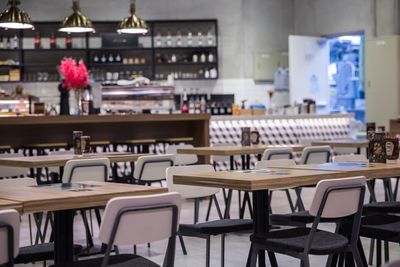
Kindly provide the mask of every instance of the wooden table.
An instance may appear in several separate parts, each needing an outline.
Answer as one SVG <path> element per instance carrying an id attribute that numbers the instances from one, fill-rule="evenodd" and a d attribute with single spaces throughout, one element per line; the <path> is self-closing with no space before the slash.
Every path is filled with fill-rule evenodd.
<path id="1" fill-rule="evenodd" d="M 6 166 L 27 168 L 34 169 L 38 169 L 36 173 L 36 177 L 38 184 L 43 183 L 41 179 L 41 168 L 50 167 L 60 167 L 60 176 L 63 171 L 63 167 L 67 161 L 74 159 L 83 159 L 104 158 L 108 158 L 112 163 L 123 162 L 129 162 L 136 161 L 139 157 L 147 154 L 135 154 L 116 152 L 109 152 L 107 153 L 96 153 L 79 156 L 72 154 L 47 155 L 43 156 L 12 157 L 6 158 L 0 158 L 0 165 Z"/>
<path id="2" fill-rule="evenodd" d="M 72 189 L 61 189 L 61 184 L 33 186 L 26 185 L 22 179 L 15 179 L 13 182 L 2 185 L 2 181 L 0 181 L 0 198 L 7 200 L 16 202 L 21 204 L 22 208 L 20 209 L 22 213 L 27 213 L 47 211 L 54 211 L 55 255 L 55 265 L 61 265 L 73 261 L 73 224 L 74 210 L 77 209 L 104 206 L 111 199 L 115 197 L 144 195 L 162 193 L 166 192 L 167 188 L 161 188 L 136 185 L 99 182 L 83 182 L 78 184 L 88 185 L 88 188 Z"/>
<path id="3" fill-rule="evenodd" d="M 22 203 L 17 202 L 3 199 L 0 199 L 0 210 L 10 209 L 14 209 L 21 213 L 22 213 Z"/>
<path id="4" fill-rule="evenodd" d="M 361 148 L 367 148 L 369 143 L 370 142 L 366 139 L 347 139 L 327 140 L 320 140 L 312 141 L 312 145 L 315 146 L 328 145 L 332 147 L 333 148 L 356 148 L 357 150 L 357 154 L 361 154 Z"/>
<path id="5" fill-rule="evenodd" d="M 215 146 L 203 147 L 185 148 L 177 149 L 177 153 L 184 154 L 194 154 L 200 156 L 230 156 L 230 169 L 233 170 L 234 168 L 234 155 L 241 155 L 243 163 L 242 166 L 245 169 L 249 169 L 250 162 L 249 157 L 251 154 L 255 154 L 259 156 L 260 161 L 260 155 L 262 155 L 266 149 L 273 148 L 283 147 L 292 148 L 296 152 L 300 152 L 304 149 L 304 145 L 263 145 L 241 146 Z M 243 157 L 246 156 L 246 159 Z"/>
<path id="6" fill-rule="evenodd" d="M 284 187 L 295 187 L 309 185 L 315 185 L 320 181 L 326 179 L 342 178 L 361 175 L 371 179 L 387 177 L 395 177 L 400 176 L 400 163 L 396 164 L 361 164 L 349 166 L 332 165 L 301 165 L 285 168 L 277 167 L 266 170 L 241 171 L 219 172 L 207 173 L 191 175 L 175 175 L 173 179 L 175 184 L 180 184 L 196 186 L 202 186 L 233 189 L 249 191 L 253 192 L 252 196 L 253 200 L 254 227 L 253 232 L 256 234 L 266 234 L 269 230 L 269 208 L 268 191 L 271 189 L 276 189 Z M 265 251 L 259 251 L 259 266 L 265 266 Z"/>

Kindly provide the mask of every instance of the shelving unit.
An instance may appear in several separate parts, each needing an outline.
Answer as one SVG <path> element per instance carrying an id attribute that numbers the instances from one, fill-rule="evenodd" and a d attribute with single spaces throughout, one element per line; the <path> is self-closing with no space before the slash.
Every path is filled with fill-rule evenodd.
<path id="1" fill-rule="evenodd" d="M 169 74 L 173 74 L 176 80 L 213 80 L 218 79 L 218 27 L 217 20 L 176 20 L 170 21 L 158 20 L 156 21 L 148 21 L 150 31 L 145 35 L 136 36 L 115 34 L 118 22 L 103 21 L 93 22 L 96 32 L 88 34 L 71 34 L 73 47 L 67 50 L 64 40 L 69 35 L 57 31 L 61 22 L 34 22 L 35 30 L 22 31 L 0 30 L 0 37 L 5 38 L 17 36 L 19 41 L 17 49 L 0 49 L 0 62 L 9 59 L 19 63 L 16 65 L 0 64 L 0 79 L 4 79 L 11 69 L 18 69 L 22 82 L 41 82 L 60 81 L 57 67 L 64 56 L 84 60 L 93 75 L 94 79 L 99 82 L 106 80 L 110 77 L 127 78 L 133 75 L 141 75 L 154 80 L 165 80 Z M 120 36 L 131 42 L 129 46 L 115 44 L 106 46 L 104 42 L 105 38 L 118 41 Z M 120 62 L 108 62 L 94 61 L 95 56 L 100 59 L 103 55 L 108 58 L 122 57 Z M 41 38 L 42 48 L 34 49 L 34 39 L 38 32 Z M 213 62 L 200 62 L 200 57 L 203 53 L 207 57 L 212 54 Z M 50 48 L 50 37 L 54 34 L 56 38 L 57 48 Z M 198 62 L 193 62 L 193 54 L 198 56 Z M 172 55 L 178 58 L 175 62 L 171 62 Z M 212 71 L 213 76 L 209 75 Z"/>

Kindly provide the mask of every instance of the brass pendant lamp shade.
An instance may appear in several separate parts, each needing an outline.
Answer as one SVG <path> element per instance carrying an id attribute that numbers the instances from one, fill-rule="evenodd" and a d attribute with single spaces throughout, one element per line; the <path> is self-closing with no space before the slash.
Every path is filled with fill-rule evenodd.
<path id="1" fill-rule="evenodd" d="M 20 5 L 20 1 L 18 0 L 9 0 L 7 5 L 11 6 L 0 14 L 0 27 L 8 29 L 32 29 L 33 25 L 29 16 L 27 13 L 19 8 L 18 5 Z"/>
<path id="2" fill-rule="evenodd" d="M 60 32 L 75 33 L 79 33 L 94 32 L 94 29 L 91 22 L 88 17 L 84 16 L 81 12 L 78 0 L 74 0 L 72 10 L 73 8 L 73 12 L 74 13 L 69 16 L 65 17 L 62 26 L 59 30 Z"/>
<path id="3" fill-rule="evenodd" d="M 118 33 L 137 34 L 145 34 L 148 32 L 148 28 L 146 22 L 140 18 L 136 16 L 136 9 L 135 0 L 132 0 L 131 3 L 130 11 L 130 15 L 122 20 L 117 31 Z"/>

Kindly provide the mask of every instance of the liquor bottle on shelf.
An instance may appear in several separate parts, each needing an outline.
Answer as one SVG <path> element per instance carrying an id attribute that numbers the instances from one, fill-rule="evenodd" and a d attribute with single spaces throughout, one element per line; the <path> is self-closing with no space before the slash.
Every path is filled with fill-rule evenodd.
<path id="1" fill-rule="evenodd" d="M 7 37 L 7 41 L 6 46 L 7 49 L 11 49 L 12 48 L 11 41 L 10 37 Z"/>
<path id="2" fill-rule="evenodd" d="M 19 40 L 17 36 L 18 35 L 14 35 L 12 42 L 12 49 L 18 49 L 19 47 Z"/>
<path id="3" fill-rule="evenodd" d="M 214 55 L 211 51 L 208 56 L 208 62 L 210 63 L 214 62 Z"/>
<path id="4" fill-rule="evenodd" d="M 193 36 L 191 31 L 189 31 L 187 37 L 187 46 L 191 47 L 193 44 Z"/>
<path id="5" fill-rule="evenodd" d="M 0 49 L 4 49 L 5 45 L 4 47 L 3 39 L 3 36 L 1 36 L 0 39 Z"/>
<path id="6" fill-rule="evenodd" d="M 54 33 L 51 33 L 50 44 L 50 48 L 52 49 L 56 49 L 56 38 Z"/>
<path id="7" fill-rule="evenodd" d="M 189 98 L 189 114 L 195 114 L 195 104 L 192 98 L 190 96 Z"/>
<path id="8" fill-rule="evenodd" d="M 122 58 L 120 54 L 118 54 L 120 53 L 116 54 L 115 58 L 115 62 L 119 62 L 118 63 L 122 62 Z"/>
<path id="9" fill-rule="evenodd" d="M 73 44 L 72 43 L 72 39 L 71 34 L 68 34 L 65 40 L 65 45 L 67 49 L 72 49 Z"/>
<path id="10" fill-rule="evenodd" d="M 108 61 L 109 63 L 113 63 L 114 62 L 114 58 L 113 54 L 110 53 L 108 57 Z"/>
<path id="11" fill-rule="evenodd" d="M 101 58 L 100 59 L 101 63 L 106 63 L 107 62 L 107 58 L 106 58 L 105 54 L 102 54 Z"/>
<path id="12" fill-rule="evenodd" d="M 158 32 L 155 39 L 155 46 L 158 47 L 162 47 L 162 38 L 160 33 Z"/>
<path id="13" fill-rule="evenodd" d="M 206 63 L 206 57 L 205 53 L 202 53 L 200 57 L 200 62 L 202 63 Z"/>
<path id="14" fill-rule="evenodd" d="M 210 77 L 210 73 L 208 69 L 206 69 L 204 73 L 204 78 L 209 79 Z"/>
<path id="15" fill-rule="evenodd" d="M 182 100 L 181 109 L 182 113 L 187 113 L 189 112 L 188 99 L 186 91 L 186 89 L 184 89 Z"/>
<path id="16" fill-rule="evenodd" d="M 176 40 L 176 45 L 177 47 L 181 47 L 182 45 L 182 36 L 180 31 L 177 31 Z"/>
<path id="17" fill-rule="evenodd" d="M 172 47 L 173 45 L 171 33 L 172 32 L 168 31 L 166 39 L 166 46 L 168 47 Z"/>
<path id="18" fill-rule="evenodd" d="M 198 61 L 198 56 L 195 52 L 192 57 L 192 61 L 193 63 L 197 63 Z"/>
<path id="19" fill-rule="evenodd" d="M 201 113 L 205 113 L 207 110 L 207 104 L 204 96 L 201 97 L 200 106 L 200 111 Z"/>
<path id="20" fill-rule="evenodd" d="M 203 36 L 200 30 L 197 34 L 197 42 L 198 46 L 203 46 Z"/>
<path id="21" fill-rule="evenodd" d="M 207 42 L 208 46 L 212 46 L 214 45 L 213 36 L 211 32 L 211 29 L 207 34 Z"/>
<path id="22" fill-rule="evenodd" d="M 176 63 L 177 61 L 177 56 L 174 54 L 172 54 L 171 59 L 171 63 Z"/>
<path id="23" fill-rule="evenodd" d="M 98 63 L 100 60 L 98 55 L 96 53 L 93 57 L 93 61 L 94 63 Z"/>
<path id="24" fill-rule="evenodd" d="M 224 104 L 220 104 L 219 107 L 219 114 L 222 115 L 226 115 L 226 106 Z"/>

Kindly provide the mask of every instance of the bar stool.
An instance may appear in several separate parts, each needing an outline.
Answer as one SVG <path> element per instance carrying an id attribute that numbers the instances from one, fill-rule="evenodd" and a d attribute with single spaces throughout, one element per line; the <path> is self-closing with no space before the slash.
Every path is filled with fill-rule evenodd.
<path id="1" fill-rule="evenodd" d="M 109 152 L 111 151 L 110 147 L 111 143 L 112 142 L 103 140 L 101 141 L 92 141 L 91 139 L 90 144 L 92 152 L 96 153 L 97 152 L 97 148 L 101 148 L 102 152 Z"/>
<path id="2" fill-rule="evenodd" d="M 122 140 L 114 142 L 113 141 L 114 151 L 117 151 L 117 146 L 120 145 L 126 145 L 127 147 L 127 152 L 136 153 L 149 153 L 150 151 L 150 147 L 151 145 L 155 145 L 156 141 L 156 139 L 148 138 L 150 139 L 134 139 Z"/>

